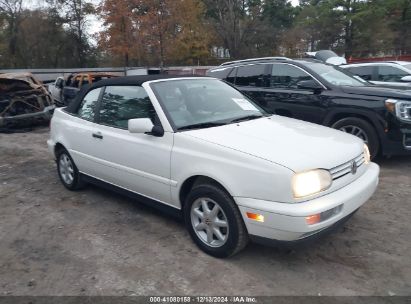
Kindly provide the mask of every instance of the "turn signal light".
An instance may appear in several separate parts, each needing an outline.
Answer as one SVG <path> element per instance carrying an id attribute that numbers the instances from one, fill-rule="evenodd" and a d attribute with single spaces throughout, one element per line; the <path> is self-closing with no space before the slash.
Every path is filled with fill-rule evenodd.
<path id="1" fill-rule="evenodd" d="M 264 222 L 264 216 L 260 214 L 258 214 L 247 212 L 246 214 L 248 218 L 259 222 Z"/>
<path id="2" fill-rule="evenodd" d="M 308 216 L 305 218 L 308 225 L 312 225 L 320 222 L 321 218 L 321 214 L 313 214 L 315 215 Z"/>
<path id="3" fill-rule="evenodd" d="M 385 102 L 386 109 L 390 112 L 395 113 L 395 109 L 397 100 L 387 99 Z"/>

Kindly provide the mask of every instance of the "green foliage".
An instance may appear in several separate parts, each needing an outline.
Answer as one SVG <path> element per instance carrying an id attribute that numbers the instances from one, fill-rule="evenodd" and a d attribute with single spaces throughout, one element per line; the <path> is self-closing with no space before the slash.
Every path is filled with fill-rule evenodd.
<path id="1" fill-rule="evenodd" d="M 85 16 L 94 12 L 94 8 L 85 2 L 82 8 L 81 14 L 75 15 L 70 8 L 66 8 L 67 3 L 60 0 L 48 0 L 49 5 L 42 8 L 36 8 L 32 9 L 24 8 L 22 0 L 0 0 L 0 64 L 1 68 L 40 68 L 94 66 L 97 65 L 95 50 L 90 44 L 89 38 L 85 31 Z M 72 0 L 78 3 L 83 0 Z M 74 24 L 80 25 L 77 28 Z"/>
<path id="2" fill-rule="evenodd" d="M 296 39 L 304 39 L 309 50 L 324 49 L 332 49 L 347 56 L 372 56 L 384 54 L 391 54 L 410 53 L 411 23 L 410 24 L 411 0 L 304 0 L 301 5 L 302 9 L 296 18 L 294 25 L 303 33 Z"/>

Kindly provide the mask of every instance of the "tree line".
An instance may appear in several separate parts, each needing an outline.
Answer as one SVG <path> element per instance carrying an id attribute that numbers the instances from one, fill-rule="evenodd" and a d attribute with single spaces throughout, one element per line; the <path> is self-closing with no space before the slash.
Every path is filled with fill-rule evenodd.
<path id="1" fill-rule="evenodd" d="M 102 0 L 97 4 L 91 0 L 45 0 L 41 7 L 30 6 L 27 0 L 0 0 L 0 68 L 45 68 L 68 67 L 125 66 L 214 65 L 228 59 L 237 59 L 250 57 L 275 56 L 300 57 L 304 52 L 322 49 L 331 49 L 347 57 L 360 57 L 411 54 L 411 0 L 300 0 L 296 7 L 286 0 Z M 103 24 L 101 32 L 91 33 L 90 16 L 98 17 Z"/>

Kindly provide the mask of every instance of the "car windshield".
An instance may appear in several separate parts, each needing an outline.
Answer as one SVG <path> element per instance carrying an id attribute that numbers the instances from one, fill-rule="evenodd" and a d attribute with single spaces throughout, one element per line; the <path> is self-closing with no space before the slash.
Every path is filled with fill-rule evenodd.
<path id="1" fill-rule="evenodd" d="M 150 84 L 159 100 L 175 127 L 179 130 L 185 130 L 210 127 L 259 118 L 266 115 L 266 112 L 248 98 L 232 87 L 220 80 L 204 78 L 202 79 L 181 79 L 166 81 L 154 82 Z"/>
<path id="2" fill-rule="evenodd" d="M 370 84 L 360 77 L 356 76 L 349 72 L 335 66 L 318 63 L 309 64 L 310 68 L 315 72 L 321 76 L 324 80 L 331 84 L 341 86 L 365 86 Z"/>

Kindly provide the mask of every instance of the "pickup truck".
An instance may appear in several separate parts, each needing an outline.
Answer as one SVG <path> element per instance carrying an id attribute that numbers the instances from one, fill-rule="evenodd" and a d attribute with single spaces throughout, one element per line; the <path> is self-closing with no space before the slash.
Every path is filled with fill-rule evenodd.
<path id="1" fill-rule="evenodd" d="M 58 77 L 54 83 L 49 85 L 49 91 L 51 94 L 54 101 L 57 106 L 67 106 L 77 95 L 83 86 L 92 84 L 99 81 L 103 79 L 107 79 L 120 76 L 116 74 L 106 73 L 79 73 L 69 75 L 66 80 L 64 77 Z"/>

